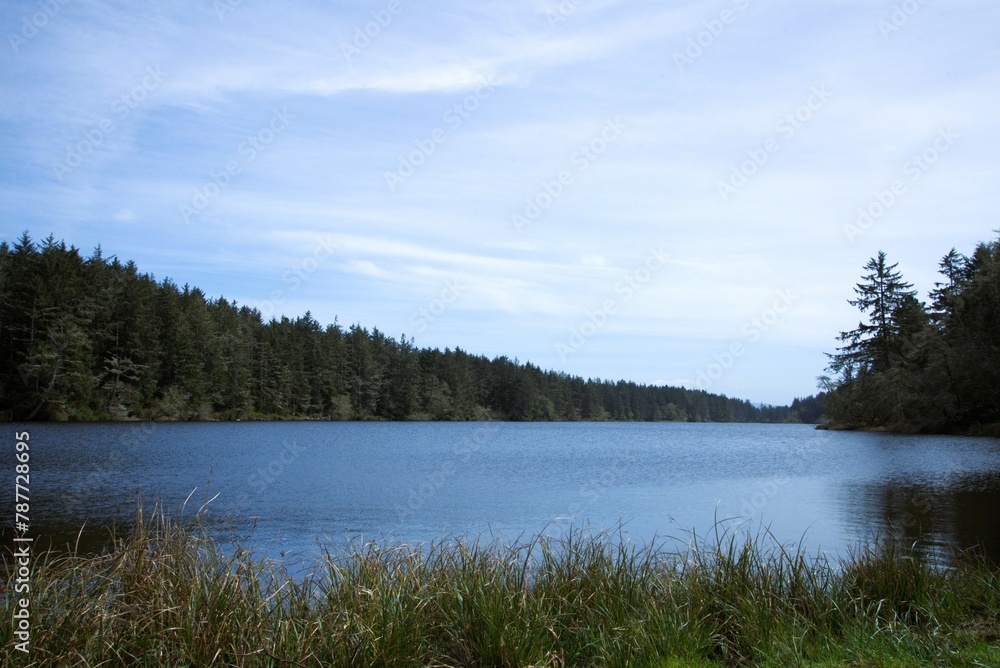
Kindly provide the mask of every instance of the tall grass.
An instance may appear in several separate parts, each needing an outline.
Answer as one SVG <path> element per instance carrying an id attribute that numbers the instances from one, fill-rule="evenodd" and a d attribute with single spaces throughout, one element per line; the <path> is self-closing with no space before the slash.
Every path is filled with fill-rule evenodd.
<path id="1" fill-rule="evenodd" d="M 15 651 L 9 626 L 0 631 L 5 665 L 152 666 L 588 666 L 1000 665 L 1000 571 L 969 554 L 947 568 L 920 560 L 913 551 L 892 543 L 862 547 L 838 563 L 784 547 L 765 532 L 751 535 L 717 532 L 711 541 L 695 540 L 679 554 L 658 546 L 634 546 L 620 535 L 577 529 L 558 539 L 540 536 L 526 542 L 441 541 L 424 547 L 363 543 L 323 554 L 308 575 L 292 577 L 282 565 L 242 548 L 222 549 L 198 523 L 178 523 L 161 512 L 140 510 L 133 531 L 100 557 L 50 553 L 39 559 L 32 577 L 32 650 L 27 657 Z M 0 600 L 9 620 L 14 611 L 13 595 L 4 593 Z M 7 592 L 15 577 L 7 573 Z"/>

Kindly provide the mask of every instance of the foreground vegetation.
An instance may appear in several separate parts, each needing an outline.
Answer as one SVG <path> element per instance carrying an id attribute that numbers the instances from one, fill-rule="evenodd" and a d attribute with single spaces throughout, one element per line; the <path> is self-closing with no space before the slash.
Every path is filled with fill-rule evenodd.
<path id="1" fill-rule="evenodd" d="M 5 665 L 146 666 L 751 666 L 1000 666 L 1000 571 L 967 554 L 949 568 L 929 565 L 895 544 L 859 549 L 843 562 L 815 559 L 776 544 L 765 532 L 749 537 L 722 532 L 709 542 L 695 540 L 682 555 L 656 547 L 637 548 L 612 535 L 574 530 L 561 540 L 545 538 L 514 545 L 446 541 L 423 548 L 363 543 L 323 557 L 311 574 L 293 578 L 279 564 L 256 558 L 251 551 L 222 549 L 197 525 L 180 525 L 159 514 L 141 515 L 133 533 L 102 556 L 50 555 L 38 563 L 32 577 L 32 650 L 27 657 L 15 653 L 9 625 L 0 630 Z M 14 609 L 9 592 L 1 597 L 8 620 Z"/>
<path id="2" fill-rule="evenodd" d="M 141 273 L 134 263 L 104 257 L 99 247 L 88 257 L 51 237 L 36 245 L 26 233 L 15 243 L 0 242 L 0 420 L 25 420 L 236 419 L 435 420 L 604 420 L 754 422 L 817 421 L 821 408 L 815 401 L 789 407 L 761 406 L 703 391 L 574 377 L 501 356 L 491 359 L 456 350 L 421 349 L 403 335 L 398 339 L 359 326 L 321 325 L 308 313 L 292 319 L 205 295 L 200 289 Z"/>

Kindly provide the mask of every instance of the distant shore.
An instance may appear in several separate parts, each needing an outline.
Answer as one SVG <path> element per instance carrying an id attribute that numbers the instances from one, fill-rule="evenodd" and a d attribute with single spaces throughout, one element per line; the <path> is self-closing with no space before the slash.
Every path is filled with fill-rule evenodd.
<path id="1" fill-rule="evenodd" d="M 941 430 L 919 425 L 906 424 L 873 426 L 844 424 L 827 422 L 815 425 L 817 430 L 843 431 L 865 431 L 875 433 L 886 433 L 906 435 L 947 435 L 977 437 L 1000 438 L 1000 424 L 975 425 L 971 427 Z"/>

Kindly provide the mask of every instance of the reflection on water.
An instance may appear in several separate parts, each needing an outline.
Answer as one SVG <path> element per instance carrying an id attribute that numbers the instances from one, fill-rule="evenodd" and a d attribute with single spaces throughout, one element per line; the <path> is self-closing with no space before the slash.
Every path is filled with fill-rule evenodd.
<path id="1" fill-rule="evenodd" d="M 916 544 L 921 551 L 939 556 L 947 556 L 955 550 L 963 551 L 974 550 L 984 553 L 995 563 L 1000 563 L 1000 482 L 1000 471 L 989 471 L 953 476 L 941 481 L 916 481 L 905 478 L 869 483 L 856 492 L 860 498 L 859 508 L 867 514 L 862 520 L 863 524 L 881 529 L 885 534 L 907 545 Z"/>
<path id="2" fill-rule="evenodd" d="M 41 544 L 73 545 L 79 536 L 81 549 L 90 550 L 106 542 L 111 532 L 127 532 L 142 494 L 148 507 L 158 498 L 173 516 L 183 507 L 190 516 L 213 497 L 206 520 L 219 539 L 250 541 L 270 556 L 315 553 L 318 541 L 334 546 L 358 538 L 422 543 L 446 536 L 490 536 L 513 540 L 585 524 L 604 529 L 620 525 L 633 541 L 710 534 L 715 521 L 749 517 L 751 527 L 765 525 L 778 541 L 841 554 L 857 542 L 888 535 L 923 546 L 928 554 L 947 556 L 949 550 L 982 546 L 994 560 L 1000 559 L 1000 440 L 817 431 L 806 425 L 560 423 L 556 424 L 419 423 L 303 423 L 65 424 L 11 425 L 32 432 L 31 492 L 32 533 Z M 0 505 L 13 508 L 13 485 L 0 485 Z M 12 533 L 8 523 L 3 529 L 6 546 Z"/>

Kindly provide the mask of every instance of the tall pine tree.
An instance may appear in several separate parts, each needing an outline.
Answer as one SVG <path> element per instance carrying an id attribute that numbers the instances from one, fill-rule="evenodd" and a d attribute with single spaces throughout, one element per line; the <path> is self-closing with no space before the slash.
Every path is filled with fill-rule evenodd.
<path id="1" fill-rule="evenodd" d="M 913 285 L 902 280 L 901 272 L 896 271 L 897 264 L 887 265 L 886 252 L 880 251 L 877 256 L 870 259 L 864 268 L 868 272 L 854 289 L 857 298 L 847 302 L 869 316 L 868 323 L 860 322 L 857 329 L 840 333 L 838 340 L 847 344 L 836 354 L 830 355 L 830 369 L 846 380 L 867 373 L 878 373 L 889 369 L 892 355 L 901 331 L 901 314 L 912 316 L 916 292 L 912 290 Z"/>

